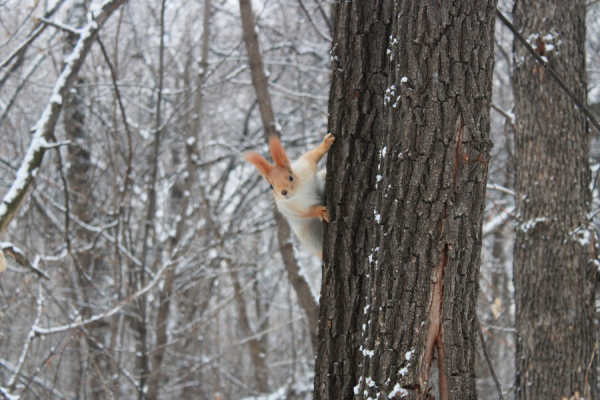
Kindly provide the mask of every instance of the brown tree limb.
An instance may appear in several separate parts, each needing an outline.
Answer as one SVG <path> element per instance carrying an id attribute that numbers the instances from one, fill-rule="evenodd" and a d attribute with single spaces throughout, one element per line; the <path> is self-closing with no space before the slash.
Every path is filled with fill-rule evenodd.
<path id="1" fill-rule="evenodd" d="M 256 92 L 264 130 L 264 136 L 267 143 L 270 136 L 280 134 L 276 131 L 274 113 L 268 89 L 268 82 L 265 74 L 263 61 L 260 53 L 254 18 L 252 10 L 251 0 L 240 0 L 240 6 L 244 36 L 252 78 L 252 82 Z M 301 273 L 302 270 L 293 252 L 293 247 L 290 241 L 291 230 L 286 220 L 278 211 L 274 209 L 274 217 L 277 224 L 279 245 L 280 250 L 286 271 L 299 299 L 301 305 L 307 316 L 312 345 L 315 352 L 317 347 L 317 336 L 319 313 L 318 303 L 313 295 L 310 284 Z"/>

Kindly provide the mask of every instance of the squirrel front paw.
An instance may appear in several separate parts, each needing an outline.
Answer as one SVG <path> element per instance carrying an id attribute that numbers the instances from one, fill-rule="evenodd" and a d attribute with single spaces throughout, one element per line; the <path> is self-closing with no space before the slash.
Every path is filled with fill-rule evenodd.
<path id="1" fill-rule="evenodd" d="M 326 222 L 330 222 L 330 219 L 328 211 L 326 207 L 322 207 L 321 212 L 321 213 L 319 216 L 319 217 L 321 221 L 325 220 Z"/>
<path id="2" fill-rule="evenodd" d="M 330 133 L 326 135 L 323 140 L 323 143 L 326 147 L 328 151 L 331 146 L 332 146 L 335 140 L 335 137 Z"/>

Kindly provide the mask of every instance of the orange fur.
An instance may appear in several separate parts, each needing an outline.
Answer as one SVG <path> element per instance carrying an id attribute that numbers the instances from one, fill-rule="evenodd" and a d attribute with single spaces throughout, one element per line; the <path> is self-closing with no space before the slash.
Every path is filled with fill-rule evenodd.
<path id="1" fill-rule="evenodd" d="M 284 149 L 278 137 L 272 136 L 269 140 L 269 149 L 274 162 L 278 167 L 285 168 L 291 171 L 290 166 L 290 162 Z"/>
<path id="2" fill-rule="evenodd" d="M 254 152 L 247 152 L 244 157 L 244 159 L 254 165 L 258 171 L 264 178 L 268 180 L 267 178 L 271 169 L 273 168 L 273 165 L 268 162 L 262 157 L 258 154 Z"/>
<path id="3" fill-rule="evenodd" d="M 285 215 L 292 229 L 306 248 L 314 254 L 321 258 L 322 250 L 323 227 L 321 221 L 329 221 L 329 213 L 324 204 L 325 171 L 317 172 L 317 163 L 328 151 L 335 139 L 332 135 L 327 134 L 320 146 L 306 153 L 298 160 L 291 164 L 279 139 L 274 136 L 269 139 L 269 149 L 275 164 L 271 164 L 255 152 L 247 152 L 244 159 L 253 164 L 259 172 L 271 186 L 272 192 L 278 208 L 281 213 Z"/>

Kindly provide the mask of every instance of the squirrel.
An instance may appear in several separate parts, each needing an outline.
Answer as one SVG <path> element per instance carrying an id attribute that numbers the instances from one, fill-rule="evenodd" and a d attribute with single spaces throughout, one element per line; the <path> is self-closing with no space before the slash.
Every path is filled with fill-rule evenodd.
<path id="1" fill-rule="evenodd" d="M 317 164 L 328 151 L 336 139 L 331 134 L 327 134 L 321 144 L 316 148 L 305 153 L 297 160 L 291 164 L 278 137 L 272 136 L 269 141 L 269 150 L 275 164 L 271 164 L 258 154 L 254 152 L 246 152 L 244 159 L 254 165 L 258 171 L 269 184 L 279 211 L 286 217 L 292 230 L 307 249 L 317 257 L 322 258 L 323 227 L 321 220 L 330 221 L 328 210 L 324 205 L 325 183 L 326 170 L 317 171 Z"/>

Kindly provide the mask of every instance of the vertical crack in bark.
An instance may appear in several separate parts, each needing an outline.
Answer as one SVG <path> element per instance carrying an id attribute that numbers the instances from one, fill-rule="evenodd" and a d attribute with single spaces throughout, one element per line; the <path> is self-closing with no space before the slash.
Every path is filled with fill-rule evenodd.
<path id="1" fill-rule="evenodd" d="M 443 340 L 442 317 L 443 293 L 443 280 L 446 267 L 448 263 L 448 244 L 445 242 L 441 255 L 434 277 L 432 279 L 433 283 L 432 296 L 428 311 L 429 321 L 425 339 L 425 349 L 423 357 L 424 363 L 421 364 L 420 389 L 420 393 L 419 398 L 425 399 L 427 394 L 427 390 L 431 366 L 435 349 L 437 351 L 439 374 L 439 396 L 440 400 L 445 400 L 449 399 L 449 386 L 448 377 L 444 372 L 444 360 L 445 352 Z M 459 166 L 463 157 L 462 144 L 462 140 L 464 128 L 464 119 L 461 114 L 457 122 L 457 130 L 453 176 L 453 187 L 457 188 L 457 178 Z M 441 219 L 438 226 L 438 238 L 441 238 L 443 234 L 443 225 Z M 448 218 L 447 206 L 445 206 L 444 213 L 444 219 Z"/>
<path id="2" fill-rule="evenodd" d="M 424 343 L 425 349 L 423 357 L 424 361 L 421 365 L 420 390 L 419 399 L 425 399 L 427 392 L 427 386 L 429 378 L 429 374 L 434 352 L 437 348 L 438 355 L 440 387 L 440 399 L 444 400 L 448 399 L 448 380 L 443 371 L 443 360 L 444 352 L 442 336 L 442 327 L 441 323 L 442 315 L 443 287 L 443 280 L 445 268 L 448 262 L 448 245 L 445 244 L 436 270 L 435 275 L 432 279 L 434 284 L 432 293 L 432 297 L 428 312 L 429 322 Z"/>

